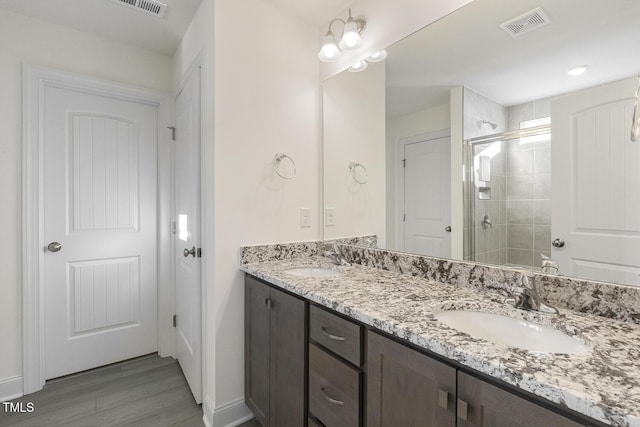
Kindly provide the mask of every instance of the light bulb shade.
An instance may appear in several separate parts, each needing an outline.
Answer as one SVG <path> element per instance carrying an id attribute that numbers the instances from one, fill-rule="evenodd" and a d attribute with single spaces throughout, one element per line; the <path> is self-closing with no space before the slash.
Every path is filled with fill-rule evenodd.
<path id="1" fill-rule="evenodd" d="M 364 71 L 367 67 L 368 66 L 367 61 L 361 60 L 363 61 L 359 61 L 352 65 L 348 70 L 351 72 L 359 72 Z"/>
<path id="2" fill-rule="evenodd" d="M 343 49 L 354 49 L 358 47 L 362 42 L 359 31 L 358 23 L 352 19 L 345 22 L 343 35 L 341 40 L 340 45 Z"/>
<path id="3" fill-rule="evenodd" d="M 334 37 L 332 33 L 330 31 L 325 35 L 321 49 L 318 55 L 319 59 L 324 62 L 331 62 L 337 60 L 340 55 L 340 50 L 337 45 Z"/>
<path id="4" fill-rule="evenodd" d="M 368 58 L 367 59 L 368 62 L 373 62 L 373 63 L 382 61 L 387 57 L 387 53 L 385 49 L 380 51 L 373 54 Z"/>

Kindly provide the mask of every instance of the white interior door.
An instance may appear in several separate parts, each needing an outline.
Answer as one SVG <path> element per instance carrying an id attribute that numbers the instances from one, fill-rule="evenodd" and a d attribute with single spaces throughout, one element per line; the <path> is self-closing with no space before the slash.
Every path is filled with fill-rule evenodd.
<path id="1" fill-rule="evenodd" d="M 559 262 L 560 273 L 595 279 L 640 285 L 640 144 L 631 141 L 630 134 L 633 101 L 638 79 L 634 78 L 585 90 L 560 98 L 552 103 L 552 239 L 563 239 L 564 247 L 552 247 L 552 258 Z"/>
<path id="2" fill-rule="evenodd" d="M 44 268 L 45 354 L 45 378 L 52 378 L 157 351 L 157 255 L 156 251 L 157 107 L 94 94 L 47 86 L 43 93 L 43 224 L 45 244 Z"/>
<path id="3" fill-rule="evenodd" d="M 190 75 L 184 87 L 176 99 L 176 136 L 174 156 L 175 166 L 175 217 L 177 221 L 177 231 L 175 235 L 176 263 L 175 289 L 176 313 L 176 350 L 178 360 L 196 401 L 201 402 L 201 305 L 200 216 L 200 69 L 196 68 Z"/>
<path id="4" fill-rule="evenodd" d="M 451 223 L 450 182 L 450 137 L 439 138 L 405 145 L 405 201 L 404 250 L 408 252 L 446 258 L 451 257 L 451 233 L 447 230 Z"/>

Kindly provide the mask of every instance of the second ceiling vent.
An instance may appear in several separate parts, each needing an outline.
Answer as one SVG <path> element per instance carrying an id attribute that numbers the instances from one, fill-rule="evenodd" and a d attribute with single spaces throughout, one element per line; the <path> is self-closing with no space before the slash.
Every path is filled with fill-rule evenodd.
<path id="1" fill-rule="evenodd" d="M 542 27 L 552 22 L 550 18 L 542 8 L 536 8 L 524 14 L 505 22 L 499 25 L 502 29 L 513 37 L 516 37 Z"/>
<path id="2" fill-rule="evenodd" d="M 165 14 L 167 9 L 167 5 L 158 1 L 154 0 L 110 0 L 113 2 L 122 5 L 127 6 L 160 18 L 163 18 Z"/>

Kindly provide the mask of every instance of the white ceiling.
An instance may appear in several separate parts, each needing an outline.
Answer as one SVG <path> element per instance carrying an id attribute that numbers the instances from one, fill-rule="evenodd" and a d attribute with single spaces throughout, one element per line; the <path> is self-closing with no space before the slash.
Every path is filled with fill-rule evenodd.
<path id="1" fill-rule="evenodd" d="M 450 87 L 464 85 L 506 106 L 516 105 L 635 75 L 640 72 L 640 0 L 476 0 L 471 3 L 389 48 L 387 62 L 387 113 L 391 116 L 401 115 L 447 102 Z M 533 9 L 539 5 L 546 11 L 553 22 L 532 32 L 513 38 L 500 29 L 499 24 Z M 570 77 L 565 73 L 569 67 L 587 63 L 590 69 L 580 77 Z"/>
<path id="2" fill-rule="evenodd" d="M 265 1 L 302 19 L 319 27 L 321 27 L 329 22 L 333 18 L 337 16 L 343 11 L 347 9 L 355 0 L 265 0 Z"/>
<path id="3" fill-rule="evenodd" d="M 198 8 L 202 0 L 159 0 L 168 6 L 165 18 L 158 18 L 123 5 L 117 4 L 109 0 L 0 0 L 0 8 L 8 10 L 110 39 L 167 55 L 174 53 Z"/>

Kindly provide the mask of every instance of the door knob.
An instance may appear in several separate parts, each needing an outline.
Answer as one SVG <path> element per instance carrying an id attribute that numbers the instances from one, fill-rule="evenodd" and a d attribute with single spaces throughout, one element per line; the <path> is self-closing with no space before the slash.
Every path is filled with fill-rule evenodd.
<path id="1" fill-rule="evenodd" d="M 447 226 L 446 228 L 445 226 L 445 231 L 447 232 L 451 232 L 452 230 L 451 226 Z"/>
<path id="2" fill-rule="evenodd" d="M 565 243 L 565 242 L 563 239 L 557 238 L 552 241 L 552 246 L 557 247 L 555 248 L 560 248 L 564 247 Z"/>
<path id="3" fill-rule="evenodd" d="M 53 252 L 57 252 L 61 250 L 62 246 L 59 242 L 50 242 L 47 247 L 48 251 Z"/>
<path id="4" fill-rule="evenodd" d="M 196 250 L 195 246 L 190 249 L 185 248 L 183 252 L 184 257 L 189 257 L 187 256 L 192 255 L 195 259 L 196 254 Z"/>

